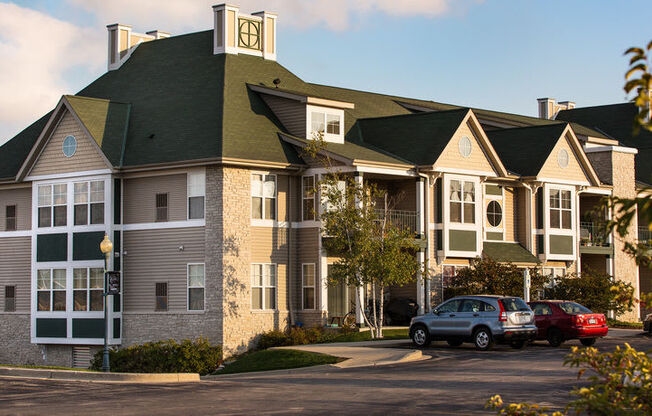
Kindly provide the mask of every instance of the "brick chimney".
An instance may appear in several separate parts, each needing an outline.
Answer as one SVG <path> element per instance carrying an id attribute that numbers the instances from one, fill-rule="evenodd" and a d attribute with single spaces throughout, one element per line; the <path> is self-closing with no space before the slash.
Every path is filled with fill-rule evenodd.
<path id="1" fill-rule="evenodd" d="M 118 23 L 107 26 L 108 36 L 108 71 L 117 69 L 125 62 L 140 43 L 170 37 L 170 33 L 157 30 L 151 31 L 144 34 L 132 31 L 132 26 L 123 24 Z"/>
<path id="2" fill-rule="evenodd" d="M 555 119 L 558 113 L 563 110 L 574 109 L 576 106 L 575 102 L 569 101 L 561 101 L 557 103 L 555 99 L 551 98 L 538 98 L 538 106 L 539 118 L 546 119 Z"/>
<path id="3" fill-rule="evenodd" d="M 247 54 L 262 57 L 269 60 L 276 60 L 276 28 L 277 14 L 263 11 L 250 14 L 241 13 L 238 6 L 226 4 L 213 5 L 214 19 L 214 54 Z"/>

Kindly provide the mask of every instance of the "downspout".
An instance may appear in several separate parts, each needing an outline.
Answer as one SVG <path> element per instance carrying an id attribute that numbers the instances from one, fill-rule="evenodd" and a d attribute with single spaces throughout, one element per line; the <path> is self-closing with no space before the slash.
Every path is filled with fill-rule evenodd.
<path id="1" fill-rule="evenodd" d="M 430 309 L 431 280 L 429 274 L 430 233 L 430 228 L 429 213 L 428 209 L 429 205 L 429 192 L 430 187 L 429 180 L 429 175 L 419 172 L 418 168 L 417 166 L 416 172 L 419 176 L 425 178 L 425 188 L 423 202 L 424 206 L 422 210 L 424 217 L 424 232 L 426 244 L 425 249 L 424 263 L 425 267 L 425 275 L 423 276 L 425 280 L 424 307 L 424 313 L 429 313 Z"/>
<path id="2" fill-rule="evenodd" d="M 288 268 L 287 272 L 288 280 L 288 292 L 289 300 L 288 305 L 289 311 L 290 325 L 292 328 L 295 324 L 295 320 L 293 303 L 294 301 L 293 294 L 292 269 L 293 271 L 292 262 L 292 210 L 293 210 L 291 194 L 292 190 L 292 176 L 288 175 L 288 188 L 286 205 L 288 224 L 287 247 L 287 256 Z"/>

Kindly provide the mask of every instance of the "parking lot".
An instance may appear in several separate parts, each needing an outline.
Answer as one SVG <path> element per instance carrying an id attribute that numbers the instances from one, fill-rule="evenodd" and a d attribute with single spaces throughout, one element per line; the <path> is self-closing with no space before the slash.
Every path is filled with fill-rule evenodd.
<path id="1" fill-rule="evenodd" d="M 198 414 L 427 414 L 449 415 L 488 414 L 483 405 L 492 394 L 501 394 L 506 401 L 531 401 L 561 408 L 569 401 L 568 392 L 580 383 L 576 378 L 577 370 L 562 366 L 564 356 L 573 345 L 581 346 L 578 341 L 571 341 L 558 348 L 551 348 L 544 342 L 538 342 L 521 350 L 514 350 L 507 346 L 498 346 L 493 351 L 477 352 L 470 343 L 454 349 L 439 341 L 423 351 L 434 358 L 425 361 L 387 366 L 336 370 L 310 369 L 291 374 L 259 374 L 192 384 L 158 385 L 133 385 L 0 379 L 0 414 L 155 414 L 159 415 Z M 605 351 L 627 342 L 638 350 L 652 349 L 652 338 L 641 335 L 640 331 L 612 330 L 609 337 L 599 340 L 596 346 Z"/>

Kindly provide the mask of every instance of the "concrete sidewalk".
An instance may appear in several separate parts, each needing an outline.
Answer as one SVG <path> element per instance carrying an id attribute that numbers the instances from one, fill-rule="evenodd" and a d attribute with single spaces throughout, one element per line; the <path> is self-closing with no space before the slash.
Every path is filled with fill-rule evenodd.
<path id="1" fill-rule="evenodd" d="M 382 341 L 375 341 L 342 343 L 320 344 L 300 345 L 284 347 L 277 347 L 277 349 L 291 349 L 325 354 L 342 358 L 347 358 L 347 360 L 331 365 L 340 368 L 346 368 L 376 366 L 410 362 L 430 359 L 432 357 L 422 354 L 421 350 L 398 348 L 391 348 L 409 344 L 410 340 L 386 340 Z"/>
<path id="2" fill-rule="evenodd" d="M 103 382 L 122 383 L 161 383 L 200 382 L 199 374 L 195 373 L 109 373 L 90 371 L 58 370 L 50 369 L 29 368 L 15 367 L 4 367 L 0 366 L 0 377 L 43 379 L 69 381 Z"/>

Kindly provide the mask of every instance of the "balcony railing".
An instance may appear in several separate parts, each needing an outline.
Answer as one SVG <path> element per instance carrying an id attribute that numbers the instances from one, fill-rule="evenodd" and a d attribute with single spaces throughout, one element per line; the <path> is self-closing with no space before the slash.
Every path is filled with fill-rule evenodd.
<path id="1" fill-rule="evenodd" d="M 417 213 L 413 211 L 397 210 L 387 210 L 387 218 L 388 222 L 394 226 L 402 230 L 412 233 L 416 232 L 417 217 Z M 381 209 L 376 209 L 375 213 L 379 220 L 381 221 L 385 219 L 385 210 Z"/>
<path id="2" fill-rule="evenodd" d="M 611 245 L 608 238 L 601 229 L 598 225 L 592 222 L 580 222 L 580 245 L 583 246 L 610 247 Z"/>
<path id="3" fill-rule="evenodd" d="M 652 231 L 646 226 L 642 226 L 638 227 L 638 237 L 639 243 L 645 244 L 649 246 L 650 245 L 652 245 Z"/>

